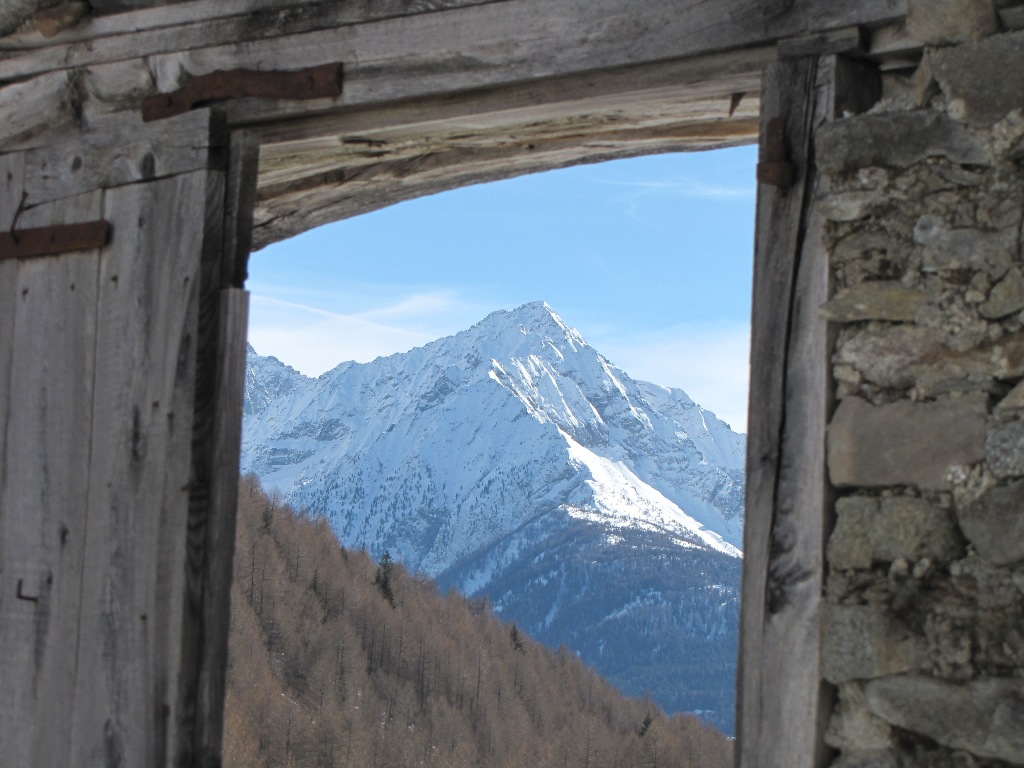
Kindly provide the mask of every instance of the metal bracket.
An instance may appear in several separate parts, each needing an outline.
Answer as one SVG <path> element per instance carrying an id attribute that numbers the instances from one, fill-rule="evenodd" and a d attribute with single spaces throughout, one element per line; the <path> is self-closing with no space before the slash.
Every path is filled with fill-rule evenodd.
<path id="1" fill-rule="evenodd" d="M 795 166 L 789 160 L 789 151 L 786 143 L 785 128 L 785 120 L 781 117 L 774 117 L 769 119 L 766 125 L 763 146 L 763 160 L 757 165 L 757 178 L 758 182 L 779 187 L 789 187 L 794 183 L 796 174 Z"/>
<path id="2" fill-rule="evenodd" d="M 27 594 L 24 590 L 24 584 L 23 579 L 19 579 L 17 583 L 16 597 L 20 600 L 31 602 L 39 602 L 39 595 L 34 596 Z"/>
<path id="3" fill-rule="evenodd" d="M 336 98 L 342 94 L 343 64 L 334 63 L 290 71 L 221 70 L 191 78 L 185 85 L 176 91 L 149 96 L 142 103 L 143 120 L 147 122 L 181 114 L 211 102 L 242 98 L 301 100 L 320 98 Z"/>
<path id="4" fill-rule="evenodd" d="M 111 239 L 111 226 L 108 221 L 100 220 L 91 222 L 26 229 L 0 233 L 0 260 L 11 259 L 19 259 L 55 255 L 70 252 L 104 247 Z"/>

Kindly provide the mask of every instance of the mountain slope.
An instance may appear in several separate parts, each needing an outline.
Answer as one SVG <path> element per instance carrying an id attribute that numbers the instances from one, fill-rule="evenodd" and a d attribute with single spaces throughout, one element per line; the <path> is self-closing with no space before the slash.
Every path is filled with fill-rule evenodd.
<path id="1" fill-rule="evenodd" d="M 453 594 L 442 597 L 433 583 L 409 575 L 402 567 L 377 565 L 365 553 L 345 550 L 322 521 L 301 517 L 264 495 L 250 474 L 240 488 L 225 715 L 224 767 L 258 768 L 273 766 L 437 766 L 447 768 L 588 765 L 663 765 L 723 768 L 732 764 L 729 741 L 691 716 L 668 717 L 649 701 L 624 698 L 571 654 L 546 649 L 488 612 L 483 602 Z"/>
<path id="2" fill-rule="evenodd" d="M 697 671 L 734 663 L 743 495 L 743 438 L 679 391 L 635 381 L 604 358 L 542 302 L 492 314 L 466 332 L 363 365 L 345 363 L 313 381 L 250 350 L 242 469 L 254 471 L 291 503 L 327 517 L 344 542 L 380 554 L 387 550 L 408 566 L 469 594 L 489 594 L 498 610 L 549 643 L 570 642 L 582 654 L 591 629 L 665 625 L 644 659 L 625 660 L 608 638 L 584 657 L 634 693 L 640 667 L 664 651 L 673 666 L 691 666 Z M 667 706 L 717 711 L 710 719 L 729 728 L 732 680 L 684 685 L 665 681 L 665 697 L 685 688 L 727 688 L 727 697 L 688 696 Z M 701 604 L 719 587 L 714 603 L 725 634 L 688 618 L 685 606 Z M 655 622 L 651 611 L 670 593 L 679 607 Z M 594 583 L 592 590 L 563 589 L 558 600 L 548 594 L 554 585 L 580 582 Z M 645 575 L 654 562 L 636 552 L 658 552 L 658 573 Z"/>

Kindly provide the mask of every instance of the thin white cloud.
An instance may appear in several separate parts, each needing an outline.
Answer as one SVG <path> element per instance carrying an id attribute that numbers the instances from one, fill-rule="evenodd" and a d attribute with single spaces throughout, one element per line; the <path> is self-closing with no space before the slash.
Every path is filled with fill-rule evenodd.
<path id="1" fill-rule="evenodd" d="M 259 354 L 274 356 L 308 376 L 317 376 L 345 361 L 367 362 L 378 357 L 406 351 L 462 329 L 478 319 L 476 307 L 457 301 L 453 294 L 443 293 L 434 294 L 420 293 L 357 312 L 345 314 L 310 304 L 273 297 L 254 290 L 250 307 L 249 340 Z"/>
<path id="2" fill-rule="evenodd" d="M 358 313 L 361 318 L 374 318 L 418 316 L 451 312 L 461 306 L 453 292 L 432 292 L 415 294 L 393 304 Z"/>
<path id="3" fill-rule="evenodd" d="M 607 180 L 600 180 L 598 183 L 635 189 L 644 191 L 654 194 L 669 194 L 673 196 L 716 199 L 728 199 L 749 198 L 754 196 L 757 190 L 752 186 L 733 187 L 727 186 L 702 184 L 690 181 L 672 182 L 655 180 L 623 182 Z"/>
<path id="4" fill-rule="evenodd" d="M 714 413 L 738 431 L 746 432 L 749 381 L 750 327 L 745 324 L 723 326 L 676 326 L 666 330 L 640 335 L 627 341 L 618 341 L 613 334 L 603 339 L 590 339 L 596 348 L 633 378 L 682 389 L 696 402 Z"/>

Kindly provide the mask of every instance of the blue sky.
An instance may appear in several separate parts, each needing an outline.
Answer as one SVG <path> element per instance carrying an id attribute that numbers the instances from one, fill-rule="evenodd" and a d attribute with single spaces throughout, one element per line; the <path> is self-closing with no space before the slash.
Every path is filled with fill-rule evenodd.
<path id="1" fill-rule="evenodd" d="M 469 327 L 492 311 L 543 299 L 595 348 L 635 378 L 680 388 L 740 431 L 745 431 L 752 272 L 756 147 L 710 152 L 662 155 L 583 166 L 466 188 L 422 198 L 317 229 L 254 253 L 250 260 L 250 341 L 260 354 L 275 356 L 308 375 L 318 375 L 345 360 L 365 361 L 411 348 Z"/>

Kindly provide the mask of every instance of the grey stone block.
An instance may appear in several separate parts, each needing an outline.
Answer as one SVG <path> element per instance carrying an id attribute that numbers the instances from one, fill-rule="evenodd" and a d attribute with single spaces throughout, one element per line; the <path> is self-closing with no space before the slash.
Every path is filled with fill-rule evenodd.
<path id="1" fill-rule="evenodd" d="M 1010 415 L 1017 414 L 1024 410 L 1024 381 L 1017 384 L 995 407 L 995 413 L 998 415 Z"/>
<path id="2" fill-rule="evenodd" d="M 1024 103 L 1024 77 L 1020 76 L 1024 68 L 1024 32 L 1015 32 L 990 37 L 981 41 L 938 50 L 931 54 L 931 64 L 934 77 L 951 102 L 953 108 L 962 107 L 966 121 L 973 126 L 987 126 L 999 120 Z"/>
<path id="3" fill-rule="evenodd" d="M 988 433 L 986 441 L 986 456 L 989 469 L 998 477 L 1012 477 L 1024 475 L 1024 422 L 1011 422 L 994 426 Z"/>
<path id="4" fill-rule="evenodd" d="M 893 562 L 901 559 L 913 563 L 923 558 L 942 563 L 949 562 L 963 555 L 963 544 L 949 511 L 933 507 L 924 499 L 905 497 L 878 499 L 866 497 L 847 497 L 837 501 L 837 524 L 828 543 L 829 565 L 838 569 L 869 568 L 875 562 Z"/>
<path id="5" fill-rule="evenodd" d="M 828 681 L 837 684 L 857 680 L 871 679 L 915 670 L 924 658 L 923 641 L 901 628 L 886 614 L 880 605 L 829 605 L 826 610 L 823 649 L 823 674 Z"/>
<path id="6" fill-rule="evenodd" d="M 916 380 L 912 367 L 922 359 L 932 359 L 943 350 L 939 333 L 931 329 L 913 325 L 899 325 L 875 331 L 864 330 L 857 333 L 842 343 L 836 354 L 835 363 L 848 365 L 859 372 L 868 380 L 885 387 L 898 388 L 912 386 Z"/>
<path id="7" fill-rule="evenodd" d="M 979 306 L 979 314 L 988 319 L 996 319 L 1004 317 L 1024 309 L 1024 277 L 1018 267 L 1012 267 L 1000 281 L 993 286 L 986 301 Z"/>
<path id="8" fill-rule="evenodd" d="M 964 117 L 970 125 L 979 127 L 989 125 L 1007 116 L 1010 111 L 1018 109 L 1024 101 L 1024 32 L 1015 32 L 988 38 L 982 41 L 938 50 L 932 53 L 932 71 L 936 80 L 949 99 L 963 105 Z"/>
<path id="9" fill-rule="evenodd" d="M 944 490 L 950 487 L 948 475 L 952 468 L 979 462 L 985 457 L 985 437 L 987 396 L 979 393 L 928 403 L 902 401 L 877 407 L 857 397 L 847 397 L 839 405 L 828 428 L 827 447 L 829 473 L 833 484 L 839 487 L 863 486 L 914 485 L 923 489 Z"/>
<path id="10" fill-rule="evenodd" d="M 998 29 L 998 22 L 995 8 L 991 0 L 907 0 L 906 25 L 908 36 L 924 45 L 944 45 L 974 40 L 995 33 Z"/>
<path id="11" fill-rule="evenodd" d="M 842 754 L 840 758 L 831 764 L 830 768 L 900 768 L 900 762 L 895 752 L 888 750 L 872 750 L 868 751 L 855 751 Z"/>
<path id="12" fill-rule="evenodd" d="M 964 534 L 973 545 L 980 556 L 998 565 L 1010 565 L 1024 560 L 1024 481 L 1017 481 L 1004 486 L 990 489 L 973 502 L 958 509 L 957 516 Z"/>
<path id="13" fill-rule="evenodd" d="M 1001 279 L 1011 267 L 1018 247 L 1016 232 L 990 232 L 964 228 L 951 228 L 940 216 L 928 215 L 919 218 L 914 227 L 914 241 L 925 247 L 922 257 L 922 269 L 931 272 L 968 268 L 980 270 L 993 279 Z"/>
<path id="14" fill-rule="evenodd" d="M 930 157 L 945 157 L 956 163 L 974 165 L 986 165 L 991 161 L 983 143 L 951 119 L 939 113 L 922 110 L 913 112 L 884 115 L 865 115 L 829 123 L 821 127 L 816 134 L 816 162 L 823 171 L 830 174 L 853 171 L 872 166 L 904 168 Z"/>
<path id="15" fill-rule="evenodd" d="M 896 281 L 878 281 L 862 283 L 842 291 L 821 307 L 821 313 L 828 320 L 840 322 L 853 322 L 874 319 L 893 321 L 912 321 L 919 310 L 934 298 L 934 294 L 908 288 Z"/>
<path id="16" fill-rule="evenodd" d="M 894 726 L 927 737 L 944 746 L 964 750 L 978 757 L 1000 759 L 1016 765 L 1024 765 L 1024 678 L 988 678 L 961 685 L 921 676 L 905 675 L 869 681 L 865 688 L 867 703 L 872 712 Z"/>
<path id="17" fill-rule="evenodd" d="M 829 746 L 847 752 L 888 749 L 892 744 L 891 728 L 886 722 L 875 716 L 868 709 L 862 686 L 858 683 L 847 683 L 839 686 L 838 699 L 825 733 L 825 741 Z"/>
<path id="18" fill-rule="evenodd" d="M 1003 337 L 993 346 L 991 356 L 995 375 L 1000 378 L 1013 378 L 1024 376 L 1024 333 L 1020 332 Z"/>

